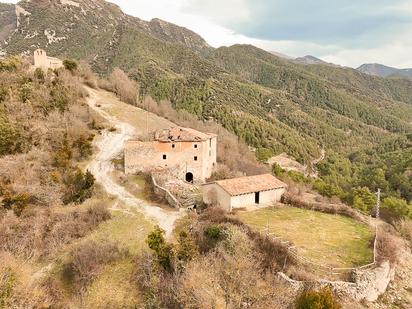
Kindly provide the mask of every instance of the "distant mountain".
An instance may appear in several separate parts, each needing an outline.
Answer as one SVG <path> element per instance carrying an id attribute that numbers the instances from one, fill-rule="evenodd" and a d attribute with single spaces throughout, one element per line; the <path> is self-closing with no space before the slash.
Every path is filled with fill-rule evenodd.
<path id="1" fill-rule="evenodd" d="M 213 119 L 255 148 L 266 148 L 274 153 L 286 152 L 302 163 L 311 161 L 320 156 L 321 147 L 334 153 L 347 154 L 354 150 L 379 146 L 383 140 L 392 139 L 412 131 L 412 81 L 405 79 L 383 79 L 366 75 L 352 69 L 328 65 L 322 60 L 307 56 L 305 61 L 322 65 L 305 65 L 291 61 L 250 45 L 237 45 L 213 49 L 197 34 L 185 28 L 157 19 L 148 22 L 123 13 L 118 6 L 102 0 L 25 0 L 16 5 L 0 5 L 0 29 L 8 25 L 10 29 L 0 43 L 2 49 L 9 54 L 30 54 L 37 48 L 44 48 L 50 56 L 87 60 L 94 70 L 104 76 L 118 66 L 139 83 L 141 95 L 150 95 L 156 100 L 170 100 L 175 109 L 188 111 L 201 119 Z"/>
<path id="2" fill-rule="evenodd" d="M 285 54 L 274 51 L 268 51 L 272 54 L 281 58 L 290 60 L 294 58 Z"/>
<path id="3" fill-rule="evenodd" d="M 357 70 L 363 73 L 376 76 L 385 77 L 405 77 L 412 78 L 412 69 L 399 69 L 387 66 L 380 64 L 374 63 L 372 64 L 364 64 L 360 66 Z"/>
<path id="4" fill-rule="evenodd" d="M 293 60 L 296 63 L 308 65 L 316 64 L 323 65 L 334 65 L 323 60 L 310 55 L 307 55 L 303 57 L 299 57 Z"/>

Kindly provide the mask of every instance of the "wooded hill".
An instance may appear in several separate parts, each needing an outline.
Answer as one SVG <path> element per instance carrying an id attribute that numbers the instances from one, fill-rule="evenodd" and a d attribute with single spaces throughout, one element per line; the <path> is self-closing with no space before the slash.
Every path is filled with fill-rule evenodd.
<path id="1" fill-rule="evenodd" d="M 293 63 L 253 46 L 241 45 L 213 49 L 198 35 L 187 29 L 158 20 L 147 22 L 125 14 L 115 5 L 102 1 L 80 0 L 70 4 L 64 4 L 56 0 L 23 1 L 18 4 L 26 12 L 18 16 L 18 27 L 2 47 L 9 54 L 28 53 L 39 47 L 46 49 L 50 55 L 65 58 L 86 59 L 95 71 L 103 75 L 109 74 L 113 68 L 120 67 L 139 83 L 141 96 L 150 95 L 156 100 L 170 100 L 176 109 L 184 109 L 204 120 L 213 119 L 256 148 L 263 159 L 269 155 L 286 152 L 304 164 L 320 156 L 321 148 L 326 148 L 327 158 L 337 157 L 341 160 L 348 160 L 350 177 L 344 180 L 327 173 L 326 169 L 321 169 L 332 183 L 346 190 L 361 184 L 352 180 L 359 167 L 353 160 L 355 154 L 369 152 L 369 156 L 377 160 L 363 160 L 360 169 L 382 168 L 387 181 L 392 177 L 383 159 L 399 152 L 405 162 L 396 174 L 402 181 L 411 183 L 411 164 L 405 152 L 411 148 L 412 124 L 412 80 L 396 78 L 382 78 L 363 74 L 353 69 L 319 65 L 304 65 Z M 391 191 L 394 195 L 406 197 L 402 194 L 398 184 L 393 184 Z M 2 6 L 3 12 L 10 12 L 10 7 Z"/>

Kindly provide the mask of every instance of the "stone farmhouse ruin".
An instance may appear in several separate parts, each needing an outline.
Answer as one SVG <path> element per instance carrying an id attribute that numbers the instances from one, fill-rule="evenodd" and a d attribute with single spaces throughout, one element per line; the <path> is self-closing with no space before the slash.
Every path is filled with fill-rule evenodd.
<path id="1" fill-rule="evenodd" d="M 217 149 L 217 135 L 209 133 L 203 133 L 190 128 L 175 127 L 170 129 L 160 131 L 156 133 L 153 141 L 146 142 L 131 140 L 126 142 L 124 151 L 125 165 L 125 174 L 132 174 L 142 172 L 163 172 L 168 174 L 177 179 L 181 179 L 191 183 L 201 183 L 211 176 L 216 163 Z"/>
<path id="2" fill-rule="evenodd" d="M 214 204 L 219 206 L 230 212 L 236 208 L 244 208 L 250 206 L 269 206 L 273 204 L 273 202 L 279 202 L 282 196 L 285 192 L 287 188 L 287 185 L 275 177 L 270 174 L 263 174 L 263 175 L 240 177 L 241 178 L 227 179 L 205 184 L 202 186 L 203 192 L 203 199 L 206 204 Z"/>
<path id="3" fill-rule="evenodd" d="M 41 49 L 38 49 L 34 51 L 34 64 L 35 68 L 40 68 L 44 70 L 53 69 L 58 69 L 62 67 L 63 67 L 63 61 L 57 58 L 47 56 L 46 51 L 45 51 Z"/>
<path id="4" fill-rule="evenodd" d="M 217 135 L 209 133 L 203 133 L 190 128 L 175 127 L 156 132 L 152 141 L 146 141 L 130 140 L 125 142 L 124 151 L 125 174 L 134 174 L 142 172 L 151 174 L 153 179 L 154 175 L 161 176 L 174 184 L 184 181 L 191 184 L 195 184 L 194 188 L 202 195 L 204 203 L 217 205 L 229 211 L 238 208 L 246 208 L 250 206 L 257 206 L 261 207 L 270 206 L 275 202 L 279 201 L 287 189 L 287 185 L 270 174 L 252 176 L 221 180 L 205 184 L 206 179 L 210 178 L 217 163 Z M 169 195 L 174 195 L 168 190 L 167 186 L 160 188 Z M 179 195 L 186 189 L 184 184 L 182 190 Z M 201 190 L 195 185 L 202 185 Z"/>

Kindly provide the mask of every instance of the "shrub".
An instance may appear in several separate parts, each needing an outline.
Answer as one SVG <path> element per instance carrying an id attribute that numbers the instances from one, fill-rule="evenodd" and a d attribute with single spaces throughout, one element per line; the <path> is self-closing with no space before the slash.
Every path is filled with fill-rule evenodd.
<path id="1" fill-rule="evenodd" d="M 316 180 L 314 184 L 313 185 L 313 189 L 314 189 L 322 195 L 324 196 L 331 197 L 336 196 L 342 199 L 345 195 L 342 189 L 339 187 L 335 185 L 326 183 L 324 181 L 320 180 Z"/>
<path id="2" fill-rule="evenodd" d="M 166 243 L 164 236 L 164 231 L 160 227 L 156 227 L 155 230 L 150 233 L 147 238 L 146 241 L 150 249 L 154 251 L 156 255 L 158 265 L 168 272 L 173 270 L 172 260 L 173 262 L 173 247 Z"/>
<path id="3" fill-rule="evenodd" d="M 351 195 L 353 207 L 361 211 L 366 212 L 370 212 L 376 205 L 377 198 L 376 197 L 367 187 L 362 187 L 364 188 L 358 188 L 354 190 L 353 191 Z"/>
<path id="4" fill-rule="evenodd" d="M 396 223 L 395 225 L 402 236 L 404 238 L 410 242 L 412 245 L 412 220 L 403 220 L 401 221 Z"/>
<path id="5" fill-rule="evenodd" d="M 176 251 L 176 256 L 179 261 L 181 261 L 186 262 L 191 260 L 197 255 L 198 251 L 196 246 L 191 236 L 188 232 L 184 231 L 179 232 L 178 245 Z"/>
<path id="6" fill-rule="evenodd" d="M 398 239 L 389 233 L 380 229 L 378 230 L 377 247 L 377 260 L 379 264 L 383 262 L 388 261 L 393 265 L 397 263 L 399 256 L 399 250 L 402 245 Z"/>
<path id="7" fill-rule="evenodd" d="M 45 79 L 45 75 L 43 69 L 39 68 L 36 68 L 34 72 L 34 75 L 36 79 L 42 82 L 44 82 Z"/>
<path id="8" fill-rule="evenodd" d="M 85 211 L 79 211 L 77 210 L 64 213 L 38 209 L 34 213 L 17 218 L 11 213 L 7 214 L 4 218 L 0 218 L 0 243 L 3 250 L 7 251 L 20 256 L 25 259 L 40 258 L 44 258 L 59 250 L 62 246 L 87 235 L 101 223 L 111 218 L 109 211 L 103 206 L 97 205 L 89 208 Z"/>
<path id="9" fill-rule="evenodd" d="M 205 231 L 205 235 L 206 235 L 210 238 L 214 240 L 218 240 L 220 238 L 221 234 L 221 230 L 219 226 L 217 225 L 210 225 Z"/>
<path id="10" fill-rule="evenodd" d="M 28 83 L 24 83 L 20 88 L 20 98 L 21 102 L 26 103 L 29 101 L 31 93 L 32 93 L 32 89 L 30 84 Z"/>
<path id="11" fill-rule="evenodd" d="M 77 140 L 73 142 L 73 147 L 77 149 L 79 154 L 80 159 L 86 159 L 93 154 L 93 147 L 91 141 L 93 140 L 93 136 L 92 136 L 89 138 L 87 138 L 83 135 L 81 135 Z"/>
<path id="12" fill-rule="evenodd" d="M 114 91 L 119 97 L 123 101 L 136 106 L 138 94 L 138 89 L 137 84 L 133 81 L 119 68 L 115 68 L 111 74 L 109 80 L 112 86 Z"/>
<path id="13" fill-rule="evenodd" d="M 87 286 L 89 282 L 97 276 L 105 265 L 127 255 L 128 253 L 119 249 L 118 245 L 116 243 L 108 242 L 98 242 L 91 240 L 78 245 L 72 252 L 70 259 L 63 266 L 63 275 L 66 281 L 71 283 L 81 291 Z"/>
<path id="14" fill-rule="evenodd" d="M 312 290 L 303 292 L 297 300 L 296 305 L 296 309 L 339 309 L 343 307 L 337 302 L 332 292 L 329 288 L 324 288 L 318 291 Z"/>
<path id="15" fill-rule="evenodd" d="M 63 197 L 63 203 L 66 204 L 73 203 L 78 204 L 82 203 L 86 200 L 92 196 L 94 185 L 95 179 L 93 175 L 87 170 L 85 174 L 78 168 L 66 176 L 64 182 L 66 186 L 65 193 Z"/>
<path id="16" fill-rule="evenodd" d="M 285 172 L 284 171 L 279 164 L 275 163 L 272 166 L 272 172 L 278 177 L 283 176 L 281 175 Z"/>
<path id="17" fill-rule="evenodd" d="M 67 59 L 63 61 L 63 64 L 65 68 L 71 72 L 73 72 L 77 69 L 78 65 L 76 61 L 74 60 Z"/>
<path id="18" fill-rule="evenodd" d="M 310 179 L 303 174 L 299 172 L 291 170 L 287 172 L 288 177 L 295 182 L 300 183 L 310 183 L 311 181 Z"/>
<path id="19" fill-rule="evenodd" d="M 60 86 L 57 87 L 53 88 L 50 92 L 51 99 L 49 103 L 49 110 L 52 110 L 57 109 L 61 112 L 67 111 L 69 103 L 69 99 L 67 94 L 67 90 Z"/>
<path id="20" fill-rule="evenodd" d="M 67 135 L 63 139 L 62 143 L 57 151 L 54 155 L 53 161 L 53 165 L 58 168 L 66 168 L 70 166 L 70 163 L 73 156 L 72 149 L 69 144 L 68 140 Z"/>
<path id="21" fill-rule="evenodd" d="M 355 220 L 366 223 L 367 222 L 364 215 L 363 216 L 360 212 L 353 208 L 341 203 L 340 204 L 336 204 L 317 202 L 309 202 L 299 197 L 288 192 L 286 192 L 282 197 L 282 201 L 283 203 L 292 205 L 298 208 L 308 209 L 325 213 L 333 214 L 337 214 L 349 217 Z"/>
<path id="22" fill-rule="evenodd" d="M 9 72 L 17 70 L 17 69 L 21 64 L 21 60 L 17 57 L 10 57 L 3 60 L 0 60 L 0 72 L 3 71 L 9 71 Z"/>
<path id="23" fill-rule="evenodd" d="M 389 197 L 384 199 L 381 208 L 381 217 L 388 222 L 392 222 L 404 219 L 412 218 L 412 206 L 408 204 L 405 200 L 394 197 Z"/>
<path id="24" fill-rule="evenodd" d="M 3 199 L 2 203 L 4 208 L 9 210 L 12 209 L 16 216 L 20 216 L 25 208 L 29 205 L 31 198 L 29 194 L 27 193 L 21 193 L 14 195 L 9 194 L 11 193 L 6 193 Z"/>
<path id="25" fill-rule="evenodd" d="M 0 108 L 0 156 L 17 153 L 22 151 L 24 146 L 24 139 L 21 134 L 18 128 L 14 125 L 2 114 L 2 110 Z"/>
<path id="26" fill-rule="evenodd" d="M 261 147 L 263 148 L 257 148 L 256 153 L 256 158 L 261 162 L 265 162 L 269 161 L 267 160 L 273 156 L 273 150 L 265 148 Z"/>

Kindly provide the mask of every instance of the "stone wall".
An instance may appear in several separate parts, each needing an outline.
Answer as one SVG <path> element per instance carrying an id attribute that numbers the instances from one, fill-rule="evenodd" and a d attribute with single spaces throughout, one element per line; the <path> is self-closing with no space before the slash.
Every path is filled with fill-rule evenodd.
<path id="1" fill-rule="evenodd" d="M 296 290 L 302 290 L 305 288 L 309 288 L 318 289 L 324 287 L 330 287 L 339 297 L 349 297 L 357 301 L 365 300 L 371 302 L 376 301 L 380 295 L 384 293 L 388 287 L 389 283 L 393 280 L 395 273 L 395 269 L 390 266 L 389 262 L 384 262 L 379 266 L 367 269 L 358 270 L 353 273 L 353 282 L 320 280 L 313 282 L 306 282 L 293 280 L 291 279 L 283 273 L 279 273 L 279 277 L 286 282 L 293 288 Z"/>
<path id="2" fill-rule="evenodd" d="M 151 177 L 150 175 L 153 186 L 155 194 L 159 195 L 167 201 L 169 205 L 175 208 L 180 208 L 181 206 L 179 202 L 170 191 L 165 188 L 164 188 L 159 185 L 158 184 L 156 180 L 152 175 Z"/>

